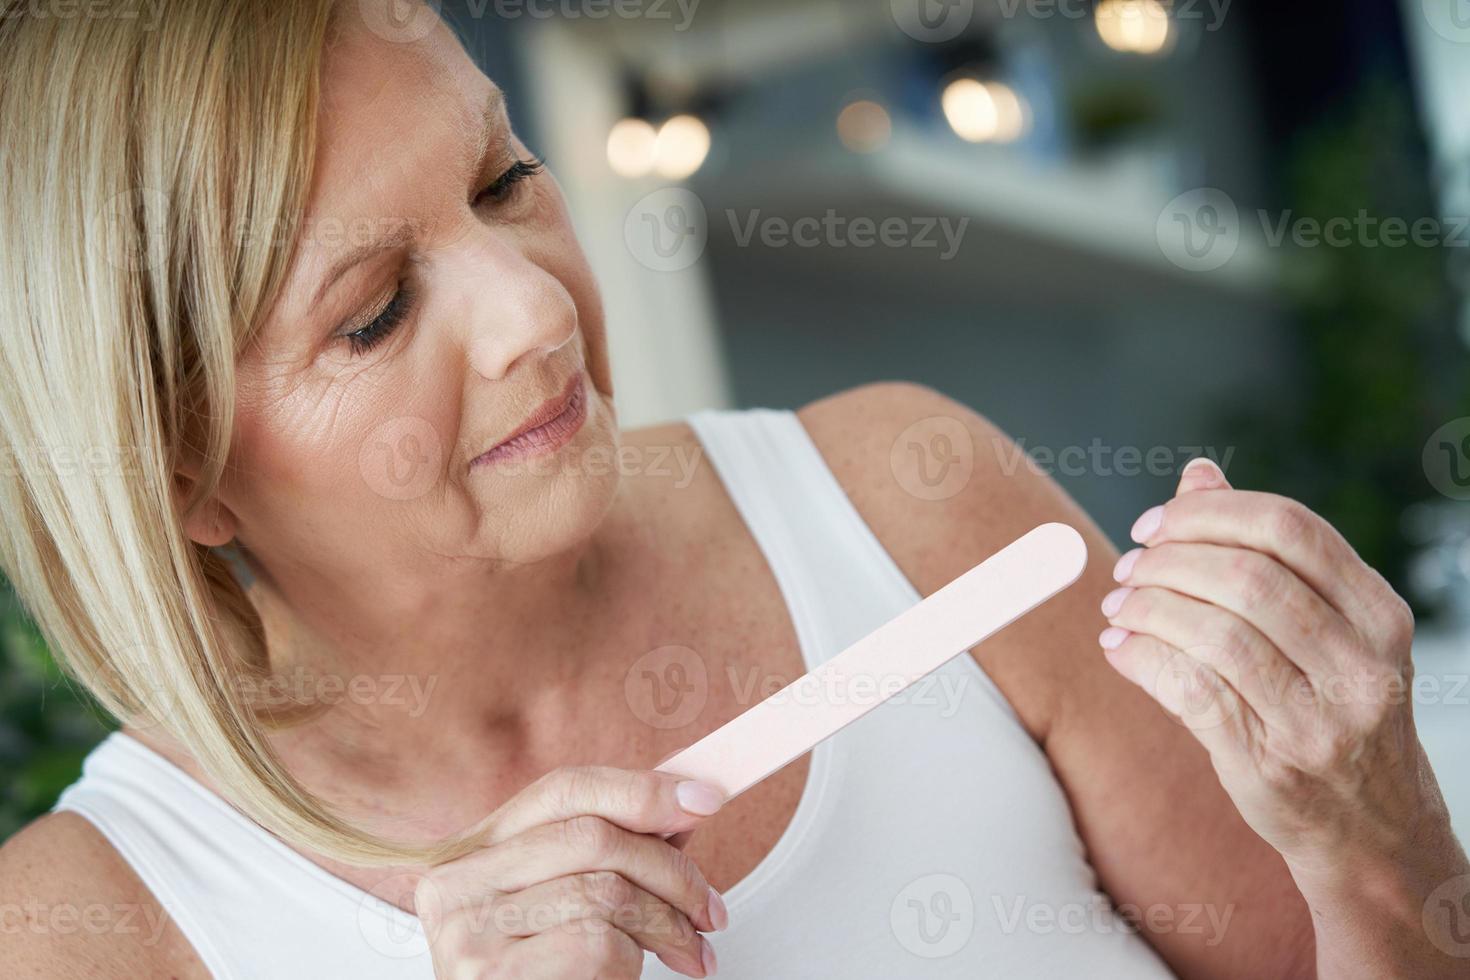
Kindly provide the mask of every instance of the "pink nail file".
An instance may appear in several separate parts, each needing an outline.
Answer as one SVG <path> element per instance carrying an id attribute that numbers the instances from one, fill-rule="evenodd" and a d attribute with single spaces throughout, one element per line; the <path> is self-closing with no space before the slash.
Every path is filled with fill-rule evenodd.
<path id="1" fill-rule="evenodd" d="M 1040 525 L 797 680 L 657 766 L 657 770 L 712 783 L 732 799 L 956 656 L 977 644 L 1076 581 L 1086 565 L 1087 551 L 1081 535 L 1067 524 L 1049 523 Z"/>

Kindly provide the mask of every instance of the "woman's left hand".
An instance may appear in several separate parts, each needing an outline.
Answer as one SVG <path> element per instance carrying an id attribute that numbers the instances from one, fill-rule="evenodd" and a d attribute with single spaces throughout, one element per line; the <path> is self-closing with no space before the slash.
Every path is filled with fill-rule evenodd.
<path id="1" fill-rule="evenodd" d="M 1327 522 L 1297 502 L 1273 494 L 1234 490 L 1214 463 L 1199 459 L 1186 468 L 1174 499 L 1140 516 L 1131 536 L 1144 546 L 1121 556 L 1113 576 L 1123 585 L 1103 598 L 1102 611 L 1112 625 L 1098 638 L 1110 663 L 1190 729 L 1207 750 L 1222 784 L 1249 825 L 1285 857 L 1297 878 L 1342 875 L 1363 855 L 1390 855 L 1412 846 L 1419 822 L 1444 816 L 1415 731 L 1411 702 L 1413 618 L 1408 606 Z"/>

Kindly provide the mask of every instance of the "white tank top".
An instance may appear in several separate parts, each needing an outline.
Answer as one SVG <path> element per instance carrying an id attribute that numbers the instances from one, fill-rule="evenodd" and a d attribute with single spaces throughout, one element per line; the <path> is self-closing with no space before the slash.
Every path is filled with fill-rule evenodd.
<path id="1" fill-rule="evenodd" d="M 1004 696 L 967 653 L 816 747 L 799 805 L 773 850 L 724 896 L 731 916 L 728 930 L 711 935 L 723 978 L 892 978 L 1071 977 L 1143 979 L 1172 976 L 1151 948 L 1112 911 L 1088 864 L 1063 791 Z M 321 980 L 325 978 L 428 980 L 434 976 L 419 920 L 311 863 L 163 758 L 127 735 L 113 733 L 86 758 L 82 777 L 62 794 L 54 809 L 76 811 L 100 828 L 168 912 L 214 976 L 223 980 Z M 779 582 L 808 668 L 817 666 L 921 598 L 855 510 L 793 411 L 759 408 L 740 411 L 705 410 L 686 417 Z M 643 977 L 679 977 L 647 953 Z"/>

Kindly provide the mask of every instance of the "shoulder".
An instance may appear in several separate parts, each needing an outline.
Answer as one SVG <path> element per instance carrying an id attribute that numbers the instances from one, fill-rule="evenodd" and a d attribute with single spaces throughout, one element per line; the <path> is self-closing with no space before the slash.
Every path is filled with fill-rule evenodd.
<path id="1" fill-rule="evenodd" d="M 1015 441 L 980 412 L 926 385 L 903 381 L 882 381 L 839 392 L 803 406 L 796 413 L 856 509 L 922 596 L 930 594 L 1035 526 L 1050 521 L 1066 522 L 1081 531 L 1090 551 L 1087 577 L 1097 584 L 1107 580 L 1117 552 L 1088 516 L 1054 481 L 1034 467 Z M 1052 623 L 1078 615 L 1088 624 L 1097 609 L 1093 589 L 1079 588 L 1062 593 L 1033 615 L 1018 621 L 974 653 L 1006 695 L 1033 736 L 1043 741 L 1069 689 L 1069 662 L 1076 660 L 1075 644 L 1059 643 Z M 1024 657 L 1012 657 L 1004 651 L 1019 645 L 1028 646 Z"/>
<path id="2" fill-rule="evenodd" d="M 65 811 L 46 815 L 21 830 L 0 847 L 0 959 L 9 964 L 8 977 L 77 976 L 130 978 L 140 976 L 207 977 L 207 971 L 154 897 L 109 842 L 89 821 L 77 814 Z"/>

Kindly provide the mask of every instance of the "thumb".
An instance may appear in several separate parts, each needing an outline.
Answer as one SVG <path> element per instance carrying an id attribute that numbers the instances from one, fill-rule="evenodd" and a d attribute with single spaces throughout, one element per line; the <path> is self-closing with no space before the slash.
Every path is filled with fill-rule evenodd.
<path id="1" fill-rule="evenodd" d="M 1201 456 L 1190 460 L 1183 469 L 1176 491 L 1175 497 L 1194 491 L 1213 489 L 1230 489 L 1231 486 L 1219 466 L 1207 457 Z"/>

